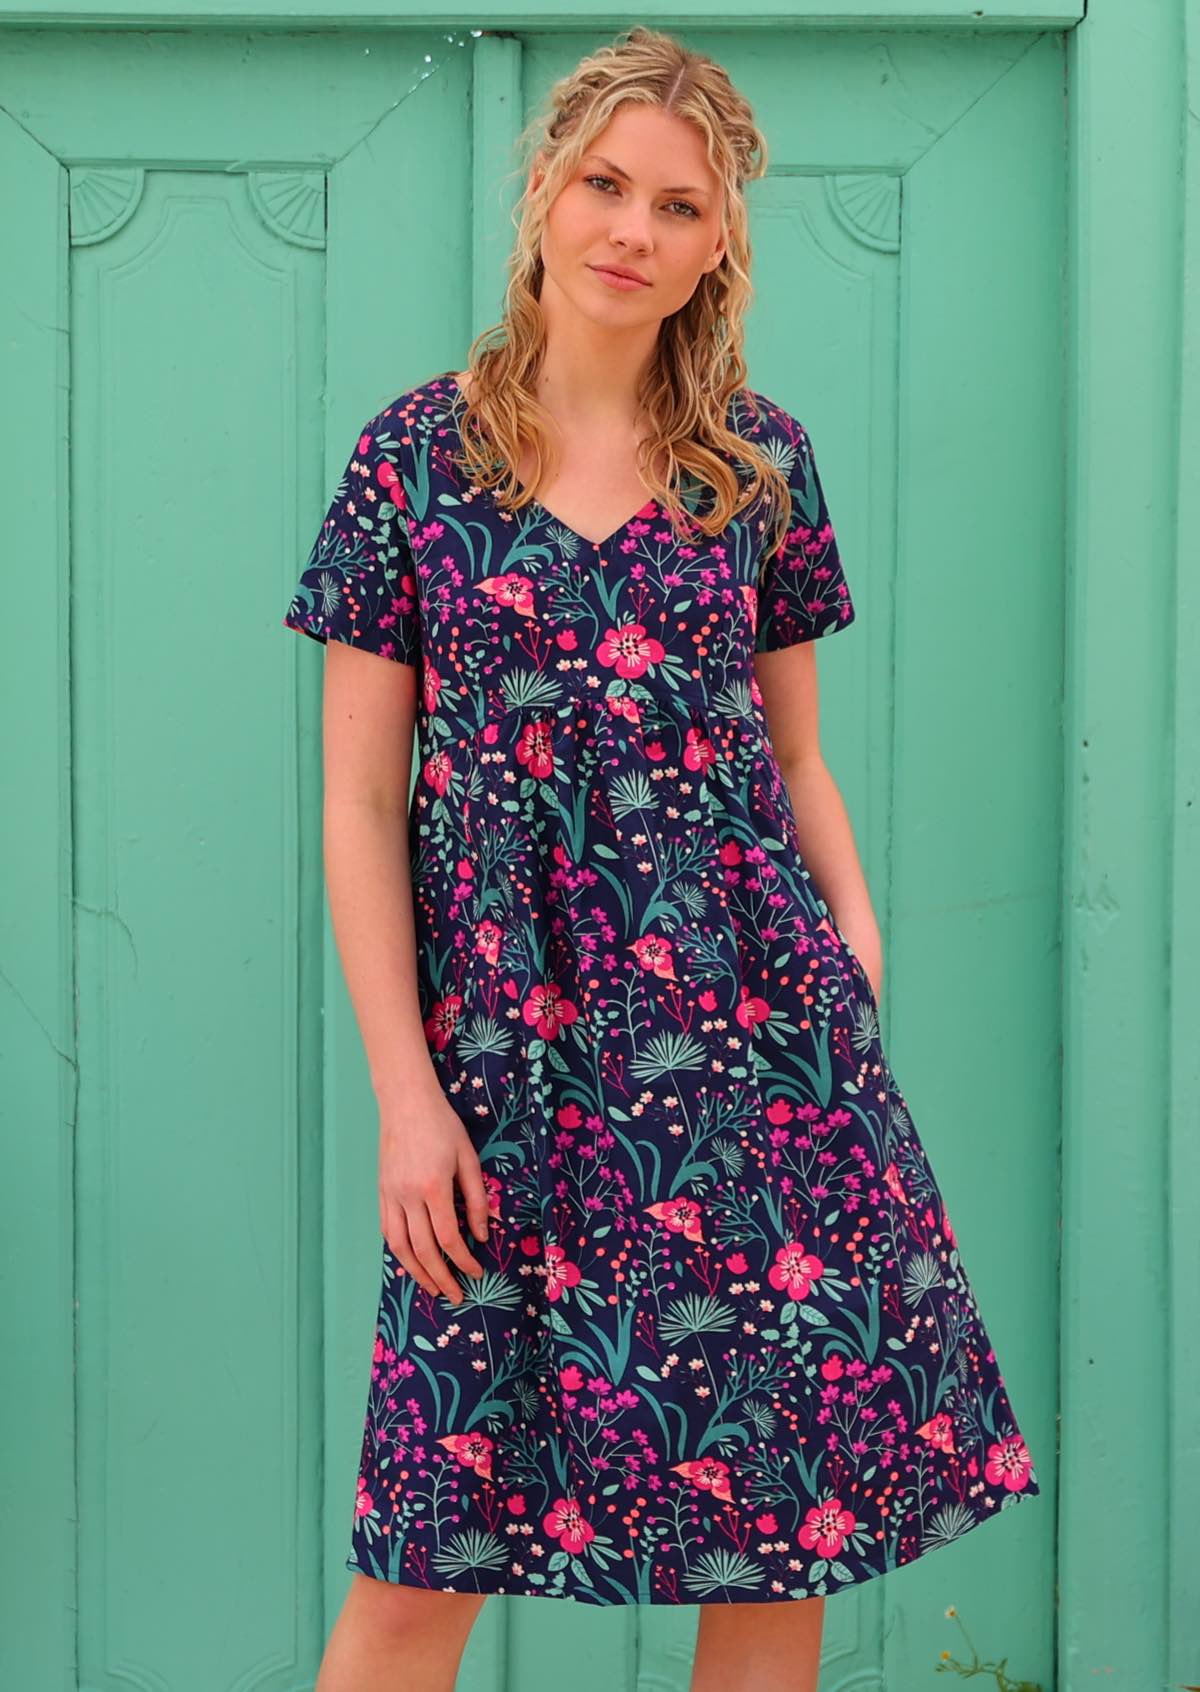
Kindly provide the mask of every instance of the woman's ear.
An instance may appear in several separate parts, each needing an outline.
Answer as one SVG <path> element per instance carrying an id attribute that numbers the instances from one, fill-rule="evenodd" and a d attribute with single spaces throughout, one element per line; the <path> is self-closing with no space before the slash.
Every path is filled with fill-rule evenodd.
<path id="1" fill-rule="evenodd" d="M 721 236 L 713 252 L 705 263 L 705 269 L 710 272 L 716 269 L 723 259 L 727 248 L 726 240 Z"/>

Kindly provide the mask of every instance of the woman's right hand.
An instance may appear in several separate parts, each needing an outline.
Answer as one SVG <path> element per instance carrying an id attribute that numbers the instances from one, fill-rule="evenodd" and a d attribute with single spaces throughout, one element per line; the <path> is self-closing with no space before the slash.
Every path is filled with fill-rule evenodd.
<path id="1" fill-rule="evenodd" d="M 484 1270 L 461 1235 L 454 1205 L 454 1183 L 457 1178 L 471 1231 L 481 1240 L 487 1239 L 488 1213 L 487 1194 L 479 1158 L 462 1121 L 436 1085 L 411 1092 L 401 1100 L 380 1101 L 379 1184 L 381 1230 L 390 1249 L 405 1269 L 431 1294 L 442 1293 L 455 1305 L 466 1297 L 443 1256 L 444 1251 L 464 1272 L 482 1277 Z"/>

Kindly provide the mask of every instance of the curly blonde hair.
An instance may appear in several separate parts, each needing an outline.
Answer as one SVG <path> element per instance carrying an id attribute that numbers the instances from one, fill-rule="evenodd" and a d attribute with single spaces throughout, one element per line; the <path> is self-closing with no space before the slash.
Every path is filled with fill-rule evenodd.
<path id="1" fill-rule="evenodd" d="M 670 522 L 685 533 L 719 534 L 738 512 L 762 494 L 775 514 L 775 534 L 763 557 L 781 545 L 790 521 L 790 493 L 784 474 L 767 455 L 726 425 L 733 393 L 743 389 L 750 404 L 743 351 L 745 314 L 753 295 L 749 274 L 751 252 L 743 185 L 766 172 L 766 145 L 745 98 L 733 87 L 725 68 L 666 34 L 638 24 L 585 57 L 549 90 L 547 101 L 520 137 L 527 182 L 512 216 L 518 232 L 510 258 L 502 319 L 474 339 L 468 357 L 470 395 L 463 394 L 461 469 L 481 488 L 494 489 L 498 503 L 513 511 L 534 500 L 550 459 L 552 421 L 534 394 L 544 349 L 545 329 L 539 298 L 543 275 L 540 244 L 549 206 L 619 106 L 629 101 L 656 106 L 696 125 L 705 138 L 709 161 L 723 188 L 723 225 L 727 248 L 719 265 L 703 275 L 687 303 L 663 321 L 653 359 L 637 396 L 649 428 L 639 447 L 639 473 Z M 681 497 L 686 475 L 712 489 L 712 509 L 702 514 L 686 508 Z M 515 469 L 525 444 L 532 449 L 536 470 L 528 488 L 521 488 Z M 536 189 L 529 188 L 529 168 L 535 157 L 545 172 Z M 745 482 L 730 465 L 730 457 L 750 470 Z"/>

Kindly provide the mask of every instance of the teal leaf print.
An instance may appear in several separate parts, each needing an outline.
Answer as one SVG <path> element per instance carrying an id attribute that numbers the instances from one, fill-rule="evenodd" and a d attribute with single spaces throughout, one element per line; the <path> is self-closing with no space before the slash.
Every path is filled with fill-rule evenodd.
<path id="1" fill-rule="evenodd" d="M 904 1298 L 908 1304 L 916 1305 L 942 1284 L 942 1275 L 936 1259 L 930 1252 L 920 1252 L 913 1255 L 906 1264 L 903 1277 Z"/>
<path id="2" fill-rule="evenodd" d="M 744 1556 L 734 1551 L 722 1549 L 704 1554 L 699 1558 L 695 1567 L 684 1579 L 684 1586 L 699 1598 L 707 1598 L 718 1592 L 736 1588 L 753 1589 L 761 1585 L 764 1578 L 762 1566 L 752 1563 Z"/>
<path id="3" fill-rule="evenodd" d="M 679 1071 L 703 1068 L 707 1057 L 706 1047 L 696 1038 L 680 1034 L 664 1034 L 653 1038 L 647 1043 L 645 1056 L 630 1064 L 631 1071 L 639 1080 L 649 1081 L 672 1075 Z"/>
<path id="4" fill-rule="evenodd" d="M 440 1572 L 452 1578 L 459 1578 L 463 1575 L 476 1570 L 496 1570 L 505 1567 L 509 1559 L 509 1548 L 493 1533 L 471 1529 L 451 1536 L 445 1551 L 434 1556 L 433 1563 Z"/>
<path id="5" fill-rule="evenodd" d="M 660 1332 L 666 1342 L 673 1345 L 702 1334 L 727 1331 L 735 1323 L 737 1312 L 730 1306 L 709 1295 L 689 1294 L 685 1299 L 672 1301 L 660 1322 Z"/>
<path id="6" fill-rule="evenodd" d="M 633 813 L 653 812 L 658 806 L 658 800 L 647 777 L 639 770 L 612 781 L 609 788 L 613 814 L 620 820 Z"/>
<path id="7" fill-rule="evenodd" d="M 930 1549 L 948 1544 L 959 1538 L 973 1527 L 977 1518 L 965 1503 L 952 1503 L 934 1513 L 923 1536 L 922 1550 Z"/>

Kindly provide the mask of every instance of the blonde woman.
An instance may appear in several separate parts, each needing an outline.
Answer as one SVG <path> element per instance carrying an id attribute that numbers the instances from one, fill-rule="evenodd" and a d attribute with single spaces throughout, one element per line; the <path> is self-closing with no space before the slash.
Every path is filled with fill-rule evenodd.
<path id="1" fill-rule="evenodd" d="M 742 351 L 751 262 L 743 187 L 765 167 L 764 139 L 723 68 L 641 26 L 587 57 L 557 85 L 535 127 L 502 321 L 472 346 L 466 369 L 435 372 L 363 425 L 284 621 L 326 643 L 324 856 L 334 928 L 378 1100 L 383 1279 L 347 1565 L 356 1575 L 327 1647 L 318 1692 L 446 1692 L 488 1594 L 612 1604 L 701 1605 L 691 1692 L 816 1692 L 824 1599 L 921 1557 L 1039 1490 L 927 1159 L 879 1038 L 880 939 L 844 804 L 820 751 L 813 639 L 846 628 L 856 616 L 807 429 L 780 402 L 748 386 Z M 413 725 L 419 765 L 409 806 Z"/>

